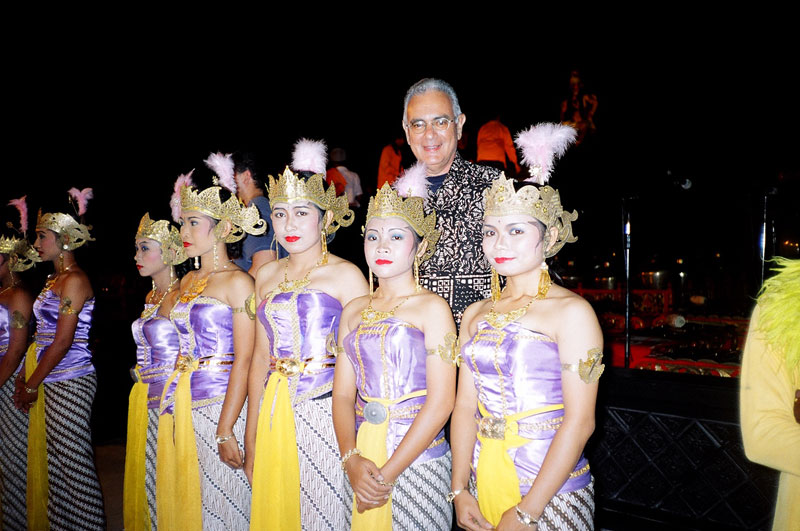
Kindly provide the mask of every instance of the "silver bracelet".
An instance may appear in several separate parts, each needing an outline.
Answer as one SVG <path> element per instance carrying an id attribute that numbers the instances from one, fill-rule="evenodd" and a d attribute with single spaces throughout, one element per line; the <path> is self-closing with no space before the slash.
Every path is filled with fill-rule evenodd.
<path id="1" fill-rule="evenodd" d="M 525 512 L 517 505 L 515 507 L 516 511 L 516 515 L 519 522 L 529 527 L 535 527 L 538 523 L 538 519 L 532 517 L 529 513 Z"/>
<path id="2" fill-rule="evenodd" d="M 352 448 L 343 455 L 342 454 L 341 461 L 341 467 L 343 471 L 345 468 L 346 462 L 354 455 L 362 455 L 362 452 L 357 448 Z"/>
<path id="3" fill-rule="evenodd" d="M 463 489 L 460 489 L 449 492 L 446 496 L 446 501 L 449 503 L 453 503 L 456 496 L 457 497 L 462 491 L 463 493 Z"/>
<path id="4" fill-rule="evenodd" d="M 219 445 L 223 444 L 235 436 L 234 435 L 232 432 L 232 434 L 225 436 L 216 435 L 216 441 L 217 445 Z"/>

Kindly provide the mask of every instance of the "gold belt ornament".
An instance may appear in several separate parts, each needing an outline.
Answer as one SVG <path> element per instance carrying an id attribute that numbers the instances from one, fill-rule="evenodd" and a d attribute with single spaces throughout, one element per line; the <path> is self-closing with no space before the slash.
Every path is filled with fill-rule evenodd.
<path id="1" fill-rule="evenodd" d="M 505 440 L 506 420 L 504 417 L 486 416 L 479 419 L 479 432 L 481 436 L 490 439 Z"/>
<path id="2" fill-rule="evenodd" d="M 279 358 L 275 364 L 275 369 L 283 375 L 287 377 L 292 377 L 301 373 L 306 365 L 302 362 L 293 358 Z"/>

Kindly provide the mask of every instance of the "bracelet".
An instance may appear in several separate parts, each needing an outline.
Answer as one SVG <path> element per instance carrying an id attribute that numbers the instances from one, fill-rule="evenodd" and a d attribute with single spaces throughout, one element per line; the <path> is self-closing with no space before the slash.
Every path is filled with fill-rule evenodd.
<path id="1" fill-rule="evenodd" d="M 453 503 L 454 500 L 456 496 L 463 492 L 463 489 L 459 489 L 449 492 L 446 496 L 446 501 L 449 503 Z"/>
<path id="2" fill-rule="evenodd" d="M 375 479 L 377 483 L 383 486 L 393 487 L 396 485 L 397 481 L 397 479 L 393 482 L 387 482 L 376 479 Z"/>
<path id="3" fill-rule="evenodd" d="M 346 462 L 354 455 L 362 455 L 362 452 L 357 448 L 352 448 L 343 455 L 342 454 L 341 461 L 341 467 L 343 471 L 345 468 Z"/>
<path id="4" fill-rule="evenodd" d="M 221 445 L 229 440 L 235 436 L 232 432 L 230 435 L 224 436 L 216 435 L 216 441 L 217 445 Z"/>
<path id="5" fill-rule="evenodd" d="M 26 386 L 24 386 L 24 389 L 26 393 L 30 394 L 34 394 L 38 393 L 38 388 L 33 388 L 33 389 Z"/>
<path id="6" fill-rule="evenodd" d="M 517 504 L 515 507 L 516 511 L 516 515 L 519 522 L 529 527 L 535 527 L 538 523 L 538 519 L 534 518 L 528 513 L 524 512 Z"/>

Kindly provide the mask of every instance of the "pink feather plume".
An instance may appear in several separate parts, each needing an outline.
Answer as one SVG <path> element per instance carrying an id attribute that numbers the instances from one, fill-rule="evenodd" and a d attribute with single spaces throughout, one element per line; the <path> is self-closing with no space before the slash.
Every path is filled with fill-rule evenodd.
<path id="1" fill-rule="evenodd" d="M 218 152 L 212 154 L 204 161 L 207 166 L 214 171 L 219 180 L 219 185 L 227 189 L 235 195 L 237 188 L 234 177 L 234 163 L 231 154 L 223 154 Z"/>
<path id="2" fill-rule="evenodd" d="M 28 211 L 26 201 L 27 196 L 23 196 L 23 197 L 9 201 L 8 205 L 13 206 L 19 211 L 20 217 L 20 230 L 24 235 L 27 231 L 28 225 Z"/>
<path id="3" fill-rule="evenodd" d="M 570 144 L 574 142 L 577 132 L 574 128 L 566 125 L 550 123 L 541 123 L 517 134 L 515 142 L 518 148 L 522 151 L 523 155 L 521 162 L 528 167 L 531 175 L 527 180 L 541 185 L 548 181 L 553 168 L 554 159 L 563 155 Z"/>
<path id="4" fill-rule="evenodd" d="M 412 196 L 421 197 L 427 202 L 429 195 L 429 189 L 430 183 L 427 177 L 426 165 L 420 161 L 410 167 L 394 182 L 393 187 L 401 197 L 408 197 Z"/>
<path id="5" fill-rule="evenodd" d="M 324 141 L 316 141 L 303 138 L 296 142 L 294 148 L 291 167 L 295 172 L 304 171 L 310 171 L 316 174 L 318 173 L 325 174 L 327 161 L 327 147 Z"/>
<path id="6" fill-rule="evenodd" d="M 68 193 L 77 204 L 78 206 L 78 215 L 81 216 L 85 214 L 87 206 L 89 200 L 93 198 L 93 192 L 92 188 L 86 188 L 82 190 L 78 190 L 78 189 L 74 187 L 67 191 Z"/>
<path id="7" fill-rule="evenodd" d="M 191 178 L 194 170 L 192 170 L 187 174 L 182 174 L 175 181 L 173 193 L 170 200 L 170 206 L 173 219 L 176 223 L 180 221 L 181 211 L 181 199 L 180 197 L 182 188 L 187 186 L 190 187 L 195 186 Z"/>

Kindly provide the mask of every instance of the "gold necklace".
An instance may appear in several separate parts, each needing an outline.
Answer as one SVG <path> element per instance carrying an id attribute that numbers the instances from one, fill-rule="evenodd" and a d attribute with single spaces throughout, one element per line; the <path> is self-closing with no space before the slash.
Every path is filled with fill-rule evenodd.
<path id="1" fill-rule="evenodd" d="M 165 298 L 172 290 L 173 292 L 173 287 L 178 280 L 178 278 L 174 278 L 171 282 L 164 293 L 161 296 L 157 303 L 153 304 L 152 300 L 156 292 L 154 291 L 150 298 L 148 302 L 151 306 L 143 310 L 141 314 L 141 318 L 146 320 L 150 318 L 158 309 Z"/>
<path id="2" fill-rule="evenodd" d="M 310 283 L 310 274 L 319 266 L 327 263 L 327 253 L 323 252 L 321 257 L 305 275 L 301 280 L 288 280 L 288 267 L 290 258 L 286 259 L 284 270 L 284 280 L 278 284 L 278 290 L 281 292 L 290 292 L 302 290 L 304 288 Z"/>
<path id="3" fill-rule="evenodd" d="M 502 329 L 510 323 L 519 319 L 524 315 L 535 300 L 540 300 L 545 298 L 552 283 L 548 275 L 546 279 L 540 279 L 539 287 L 537 292 L 524 307 L 503 313 L 499 313 L 495 311 L 495 305 L 497 301 L 493 302 L 491 308 L 484 319 L 495 329 Z M 501 299 L 503 294 L 505 290 L 501 294 Z"/>
<path id="4" fill-rule="evenodd" d="M 372 306 L 373 299 L 370 295 L 369 304 L 361 313 L 362 322 L 366 325 L 369 326 L 393 316 L 396 310 L 410 298 L 410 294 L 388 311 L 378 311 L 373 309 Z"/>
<path id="5" fill-rule="evenodd" d="M 0 295 L 1 295 L 7 291 L 15 287 L 16 285 L 12 283 L 12 284 L 1 290 L 0 291 Z"/>

